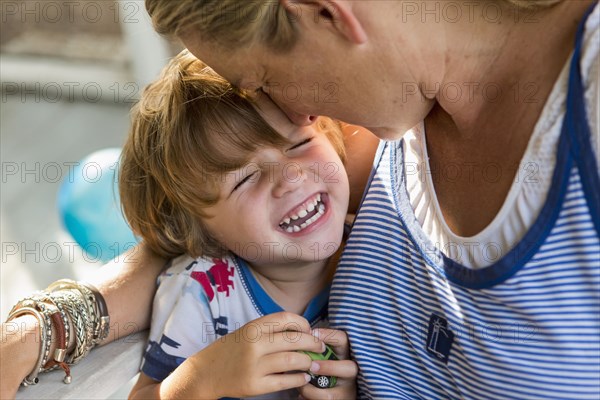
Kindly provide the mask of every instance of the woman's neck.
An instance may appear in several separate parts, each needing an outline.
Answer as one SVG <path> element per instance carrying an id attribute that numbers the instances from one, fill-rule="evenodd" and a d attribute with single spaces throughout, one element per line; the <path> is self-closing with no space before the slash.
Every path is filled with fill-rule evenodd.
<path id="1" fill-rule="evenodd" d="M 341 246 L 336 253 L 328 259 L 311 262 L 288 263 L 280 265 L 249 265 L 252 272 L 256 279 L 270 297 L 285 310 L 302 315 L 311 300 L 321 292 L 331 282 L 341 251 Z"/>
<path id="2" fill-rule="evenodd" d="M 474 22 L 464 17 L 456 24 L 445 24 L 444 33 L 445 40 L 437 62 L 443 66 L 431 82 L 425 82 L 428 88 L 437 86 L 439 90 L 434 95 L 439 105 L 451 118 L 456 127 L 458 138 L 472 137 L 486 132 L 481 128 L 490 125 L 498 127 L 511 120 L 518 120 L 520 125 L 511 130 L 531 132 L 540 114 L 554 84 L 572 50 L 577 26 L 585 11 L 593 1 L 564 1 L 552 7 L 535 11 L 515 11 L 508 8 L 502 8 L 501 21 L 493 21 L 482 12 L 474 12 Z"/>
<path id="3" fill-rule="evenodd" d="M 388 7 L 368 7 L 375 10 L 371 14 L 363 10 L 372 45 L 362 67 L 381 72 L 368 81 L 373 91 L 385 94 L 389 100 L 386 105 L 393 108 L 387 128 L 402 133 L 420 123 L 437 103 L 452 120 L 458 135 L 468 137 L 482 133 L 481 126 L 494 126 L 518 118 L 520 127 L 535 123 L 549 93 L 572 49 L 577 25 L 593 0 L 573 1 L 565 0 L 553 6 L 533 11 L 517 10 L 499 0 L 469 2 L 390 2 Z"/>
<path id="4" fill-rule="evenodd" d="M 464 179 L 450 181 L 439 176 L 433 180 L 437 197 L 446 221 L 453 232 L 462 236 L 472 236 L 484 229 L 498 213 L 514 180 L 515 173 L 546 102 L 562 69 L 566 64 L 573 47 L 577 26 L 590 2 L 574 2 L 566 1 L 554 7 L 531 14 L 523 12 L 519 23 L 509 21 L 501 25 L 485 24 L 479 29 L 466 30 L 478 37 L 470 39 L 457 28 L 449 27 L 448 51 L 444 56 L 447 60 L 443 73 L 439 75 L 442 88 L 461 87 L 463 95 L 453 99 L 451 90 L 442 90 L 434 96 L 437 102 L 425 119 L 425 125 L 429 163 L 435 167 L 443 169 L 450 165 L 469 166 L 477 171 L 492 164 L 502 172 L 497 180 L 492 182 L 481 174 L 463 174 Z"/>

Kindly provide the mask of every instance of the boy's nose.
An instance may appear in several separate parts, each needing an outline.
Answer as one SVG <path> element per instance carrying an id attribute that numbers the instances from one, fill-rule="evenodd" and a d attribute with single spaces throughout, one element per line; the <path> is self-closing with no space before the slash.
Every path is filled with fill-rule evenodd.
<path id="1" fill-rule="evenodd" d="M 298 189 L 307 178 L 307 174 L 298 163 L 291 162 L 289 163 L 284 163 L 279 170 L 279 175 L 273 189 L 273 197 L 280 198 L 287 194 L 293 192 Z"/>

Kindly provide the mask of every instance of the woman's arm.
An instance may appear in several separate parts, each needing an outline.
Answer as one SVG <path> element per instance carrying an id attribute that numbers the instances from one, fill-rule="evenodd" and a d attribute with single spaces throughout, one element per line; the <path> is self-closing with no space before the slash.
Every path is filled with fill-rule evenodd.
<path id="1" fill-rule="evenodd" d="M 165 265 L 167 260 L 155 255 L 145 244 L 141 244 L 121 255 L 113 261 L 106 264 L 89 282 L 98 288 L 106 301 L 110 317 L 111 329 L 109 336 L 102 344 L 108 343 L 114 340 L 147 328 L 150 326 L 152 302 L 156 291 L 156 281 L 159 274 Z"/>
<path id="2" fill-rule="evenodd" d="M 111 330 L 109 336 L 102 344 L 106 343 L 149 327 L 152 301 L 156 288 L 156 279 L 165 264 L 165 260 L 153 254 L 143 243 L 121 255 L 101 268 L 90 282 L 96 286 L 105 298 L 111 320 Z M 29 374 L 36 364 L 41 345 L 38 321 L 31 315 L 25 315 L 2 325 L 2 337 L 0 343 L 0 377 L 1 384 L 0 398 L 14 398 L 21 381 Z M 51 348 L 51 354 L 54 354 L 54 343 Z M 42 374 L 39 379 L 43 382 L 44 377 Z"/>
<path id="3" fill-rule="evenodd" d="M 31 371 L 34 367 L 38 358 L 40 342 L 39 339 L 39 325 L 37 319 L 32 315 L 25 315 L 10 322 L 2 324 L 2 337 L 0 343 L 0 387 L 0 399 L 13 399 L 21 382 Z"/>

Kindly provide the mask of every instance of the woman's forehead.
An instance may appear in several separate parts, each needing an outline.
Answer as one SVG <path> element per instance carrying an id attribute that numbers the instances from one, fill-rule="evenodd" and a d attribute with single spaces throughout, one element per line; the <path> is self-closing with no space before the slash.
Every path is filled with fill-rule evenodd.
<path id="1" fill-rule="evenodd" d="M 263 46 L 255 44 L 238 49 L 234 51 L 212 41 L 202 40 L 197 33 L 181 36 L 181 40 L 191 53 L 208 65 L 216 72 L 235 86 L 245 89 L 253 89 L 249 87 L 254 84 L 263 85 L 259 81 L 260 75 L 263 68 L 263 61 L 267 55 Z"/>
<path id="2" fill-rule="evenodd" d="M 257 110 L 267 123 L 283 136 L 289 139 L 292 135 L 294 131 L 298 129 L 298 126 L 294 125 L 288 118 L 287 116 L 268 95 L 264 93 L 261 93 L 257 95 L 255 102 Z"/>

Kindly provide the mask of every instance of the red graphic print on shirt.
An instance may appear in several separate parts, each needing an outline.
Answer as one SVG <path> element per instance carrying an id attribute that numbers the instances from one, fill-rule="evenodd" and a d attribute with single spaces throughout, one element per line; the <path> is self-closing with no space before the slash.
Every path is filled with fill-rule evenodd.
<path id="1" fill-rule="evenodd" d="M 234 284 L 232 278 L 234 274 L 234 268 L 225 261 L 220 259 L 213 259 L 214 265 L 209 268 L 208 272 L 203 272 L 195 271 L 190 274 L 192 278 L 201 284 L 208 297 L 209 301 L 213 300 L 215 294 L 212 286 L 216 286 L 217 292 L 224 292 L 227 298 L 230 294 L 230 288 L 234 290 Z"/>

